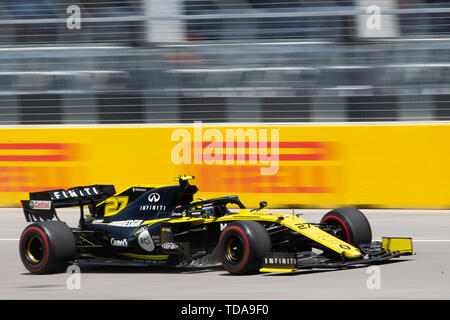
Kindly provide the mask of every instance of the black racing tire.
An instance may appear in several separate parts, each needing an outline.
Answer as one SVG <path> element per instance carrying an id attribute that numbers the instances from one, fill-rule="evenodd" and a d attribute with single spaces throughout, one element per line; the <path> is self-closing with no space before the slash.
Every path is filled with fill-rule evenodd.
<path id="1" fill-rule="evenodd" d="M 75 241 L 75 237 L 71 229 L 65 223 L 57 221 L 41 221 L 28 225 L 24 230 L 20 238 L 19 251 L 22 262 L 26 269 L 32 273 L 37 274 L 54 273 L 65 272 L 69 262 L 74 260 L 76 252 Z"/>
<path id="2" fill-rule="evenodd" d="M 372 233 L 370 224 L 365 215 L 358 209 L 351 207 L 342 207 L 331 211 L 324 215 L 320 222 L 324 230 L 329 232 L 333 230 L 333 235 L 350 244 L 358 248 L 362 244 L 368 244 L 372 242 Z"/>
<path id="3" fill-rule="evenodd" d="M 232 223 L 223 230 L 220 236 L 218 245 L 219 247 L 219 258 L 224 268 L 232 274 L 251 274 L 258 273 L 262 266 L 264 253 L 271 251 L 272 246 L 269 234 L 265 229 L 262 224 L 254 221 L 241 221 Z"/>

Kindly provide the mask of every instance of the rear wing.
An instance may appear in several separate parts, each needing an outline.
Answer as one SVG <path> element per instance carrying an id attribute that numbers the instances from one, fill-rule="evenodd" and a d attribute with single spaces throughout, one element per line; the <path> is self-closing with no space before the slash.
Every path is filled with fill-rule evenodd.
<path id="1" fill-rule="evenodd" d="M 56 214 L 56 208 L 73 207 L 79 206 L 82 213 L 83 211 L 83 206 L 88 205 L 91 213 L 95 216 L 96 205 L 101 202 L 112 196 L 116 193 L 115 189 L 113 185 L 93 185 L 89 186 L 81 186 L 68 189 L 67 190 L 61 189 L 37 192 L 33 192 L 29 194 L 29 200 L 21 200 L 21 202 L 25 217 L 27 222 L 30 222 L 46 220 L 51 220 L 55 217 L 59 220 Z"/>

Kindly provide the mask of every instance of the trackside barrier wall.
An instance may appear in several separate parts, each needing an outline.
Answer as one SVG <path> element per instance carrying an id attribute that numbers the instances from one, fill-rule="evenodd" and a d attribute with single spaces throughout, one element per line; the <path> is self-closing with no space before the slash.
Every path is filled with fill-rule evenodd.
<path id="1" fill-rule="evenodd" d="M 211 125 L 197 124 L 184 126 L 50 127 L 0 128 L 0 206 L 19 206 L 19 199 L 27 199 L 28 192 L 95 184 L 114 184 L 117 191 L 135 184 L 158 186 L 177 183 L 171 179 L 178 175 L 193 175 L 197 178 L 192 182 L 199 187 L 198 197 L 212 197 L 236 194 L 249 207 L 256 207 L 259 201 L 266 200 L 270 207 L 333 207 L 347 205 L 368 207 L 403 208 L 450 208 L 450 123 L 413 124 L 295 125 L 274 124 L 266 125 Z"/>

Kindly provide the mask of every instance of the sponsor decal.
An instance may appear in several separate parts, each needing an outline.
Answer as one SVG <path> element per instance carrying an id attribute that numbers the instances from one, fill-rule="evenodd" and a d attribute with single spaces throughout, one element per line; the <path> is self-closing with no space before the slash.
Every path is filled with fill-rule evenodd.
<path id="1" fill-rule="evenodd" d="M 150 260 L 138 259 L 134 258 L 136 259 L 131 259 L 135 262 L 140 263 L 151 264 L 158 265 L 162 265 L 167 263 L 166 260 Z"/>
<path id="2" fill-rule="evenodd" d="M 159 202 L 160 198 L 160 195 L 157 193 L 151 193 L 148 197 L 148 201 L 153 203 L 154 202 Z"/>
<path id="3" fill-rule="evenodd" d="M 146 231 L 141 232 L 138 237 L 138 242 L 141 248 L 146 251 L 151 252 L 155 249 L 155 245 L 151 236 L 148 230 L 144 230 Z"/>
<path id="4" fill-rule="evenodd" d="M 144 220 L 125 220 L 121 221 L 114 221 L 109 224 L 109 225 L 113 226 L 126 227 L 136 227 L 140 226 L 143 221 Z"/>
<path id="5" fill-rule="evenodd" d="M 29 202 L 29 204 L 31 209 L 40 210 L 50 210 L 51 208 L 51 201 L 41 201 L 33 200 Z"/>
<path id="6" fill-rule="evenodd" d="M 140 207 L 140 211 L 157 211 L 166 210 L 166 206 L 162 205 L 141 205 Z"/>
<path id="7" fill-rule="evenodd" d="M 133 187 L 132 190 L 134 192 L 146 192 L 147 190 L 148 189 L 144 188 Z"/>
<path id="8" fill-rule="evenodd" d="M 110 240 L 111 246 L 118 247 L 128 247 L 128 240 L 126 239 L 117 239 L 111 238 L 111 242 Z"/>
<path id="9" fill-rule="evenodd" d="M 169 250 L 176 250 L 180 247 L 175 243 L 169 242 L 165 243 L 164 243 L 160 246 L 164 249 Z"/>
<path id="10" fill-rule="evenodd" d="M 271 257 L 269 258 L 264 258 L 264 263 L 267 264 L 276 264 L 291 265 L 295 265 L 296 263 L 296 259 L 294 258 L 276 257 Z"/>
<path id="11" fill-rule="evenodd" d="M 152 234 L 154 235 L 151 236 L 153 241 L 154 241 L 155 246 L 157 246 L 161 244 L 160 237 L 159 235 Z"/>
<path id="12" fill-rule="evenodd" d="M 95 187 L 93 186 L 89 186 L 91 187 L 73 188 L 66 190 L 62 190 L 52 191 L 51 196 L 52 200 L 66 199 L 91 196 L 100 194 L 99 190 Z"/>

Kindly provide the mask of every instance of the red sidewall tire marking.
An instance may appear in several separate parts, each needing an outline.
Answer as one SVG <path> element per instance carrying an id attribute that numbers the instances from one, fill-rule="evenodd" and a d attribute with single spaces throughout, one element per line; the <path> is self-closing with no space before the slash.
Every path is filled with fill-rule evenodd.
<path id="1" fill-rule="evenodd" d="M 322 223 L 326 224 L 326 221 L 331 220 L 337 220 L 344 229 L 346 234 L 346 242 L 349 243 L 350 243 L 350 234 L 346 224 L 345 223 L 342 219 L 334 215 L 330 215 L 326 217 L 322 221 Z"/>
<path id="2" fill-rule="evenodd" d="M 21 237 L 20 247 L 22 251 L 22 241 L 23 239 L 27 234 L 30 230 L 34 230 L 41 234 L 42 238 L 44 239 L 45 245 L 45 253 L 46 253 L 41 265 L 39 268 L 34 268 L 31 266 L 27 264 L 27 269 L 28 267 L 30 271 L 35 272 L 39 272 L 43 270 L 41 269 L 44 269 L 47 263 L 49 256 L 49 248 L 48 241 L 46 236 L 42 230 L 36 227 L 31 227 L 27 229 L 25 234 Z"/>
<path id="3" fill-rule="evenodd" d="M 228 230 L 233 229 L 240 233 L 245 242 L 246 248 L 246 252 L 244 257 L 237 268 L 233 268 L 229 266 L 225 266 L 223 259 L 222 250 L 222 245 L 219 246 L 219 253 L 222 263 L 229 271 L 234 272 L 239 272 L 246 266 L 249 256 L 250 251 L 249 248 L 249 242 L 247 237 L 245 233 L 239 227 L 235 226 L 231 226 L 226 229 Z M 221 238 L 220 236 L 219 243 L 223 242 L 222 241 L 223 236 L 224 238 L 225 233 L 222 233 Z"/>

